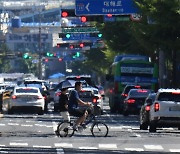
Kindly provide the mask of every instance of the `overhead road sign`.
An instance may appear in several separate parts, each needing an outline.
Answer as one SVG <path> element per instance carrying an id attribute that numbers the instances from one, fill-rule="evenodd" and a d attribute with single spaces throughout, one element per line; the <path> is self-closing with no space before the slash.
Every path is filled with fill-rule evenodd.
<path id="1" fill-rule="evenodd" d="M 138 9 L 133 0 L 98 0 L 76 0 L 75 3 L 75 13 L 77 16 L 86 15 L 105 15 L 109 14 L 116 15 L 126 15 L 131 14 L 138 13 Z"/>
<path id="2" fill-rule="evenodd" d="M 62 33 L 97 33 L 100 31 L 95 27 L 65 27 L 67 28 L 63 27 L 62 29 Z"/>

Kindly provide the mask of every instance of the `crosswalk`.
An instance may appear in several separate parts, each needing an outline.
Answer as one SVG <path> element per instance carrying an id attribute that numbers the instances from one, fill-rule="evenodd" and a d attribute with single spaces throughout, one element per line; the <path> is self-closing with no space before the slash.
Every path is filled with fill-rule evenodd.
<path id="1" fill-rule="evenodd" d="M 89 145 L 83 145 L 77 146 L 76 144 L 70 143 L 64 142 L 66 143 L 54 143 L 54 145 L 53 146 L 49 145 L 32 145 L 32 147 L 29 147 L 28 143 L 18 143 L 12 142 L 8 145 L 10 146 L 2 145 L 0 145 L 0 153 L 3 153 L 1 152 L 9 150 L 13 150 L 17 151 L 17 149 L 25 149 L 23 150 L 32 149 L 44 149 L 50 150 L 48 149 L 53 149 L 56 151 L 60 151 L 58 152 L 63 153 L 63 149 L 70 149 L 89 150 L 108 150 L 125 151 L 133 151 L 140 152 L 144 151 L 159 152 L 164 152 L 165 148 L 167 152 L 180 152 L 180 148 L 176 148 L 172 149 L 172 148 L 167 149 L 165 146 L 161 145 L 139 145 L 132 147 L 132 145 L 126 145 L 126 147 L 120 146 L 122 145 L 114 144 L 99 144 L 92 146 L 93 145 L 87 146 Z"/>

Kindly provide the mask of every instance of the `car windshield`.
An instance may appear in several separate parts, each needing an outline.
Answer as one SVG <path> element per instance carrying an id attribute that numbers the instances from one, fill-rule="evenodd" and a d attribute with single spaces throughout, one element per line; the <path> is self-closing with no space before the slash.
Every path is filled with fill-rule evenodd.
<path id="1" fill-rule="evenodd" d="M 136 90 L 132 89 L 131 91 L 130 89 L 129 96 L 134 97 L 147 97 L 149 95 L 150 91 L 151 90 L 143 89 L 138 89 Z"/>
<path id="2" fill-rule="evenodd" d="M 161 101 L 178 101 L 179 103 L 180 99 L 180 93 L 166 92 L 162 93 L 160 93 L 158 100 Z"/>

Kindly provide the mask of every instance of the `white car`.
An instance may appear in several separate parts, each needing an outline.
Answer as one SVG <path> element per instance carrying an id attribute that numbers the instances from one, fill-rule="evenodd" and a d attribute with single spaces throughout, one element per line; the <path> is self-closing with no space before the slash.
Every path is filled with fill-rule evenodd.
<path id="1" fill-rule="evenodd" d="M 7 111 L 8 113 L 12 113 L 16 110 L 18 109 L 22 109 L 21 111 L 23 111 L 23 109 L 26 109 L 29 111 L 34 111 L 34 109 L 37 113 L 42 115 L 44 112 L 44 108 L 45 100 L 41 93 L 39 88 L 35 87 L 15 87 L 12 93 L 8 95 L 10 96 L 9 97 L 5 97 L 7 98 L 3 100 L 3 111 Z"/>
<path id="2" fill-rule="evenodd" d="M 154 99 L 152 106 L 151 104 L 150 115 L 149 132 L 156 132 L 157 127 L 178 127 L 179 130 L 180 128 L 180 89 L 159 89 L 156 96 L 155 101 Z"/>

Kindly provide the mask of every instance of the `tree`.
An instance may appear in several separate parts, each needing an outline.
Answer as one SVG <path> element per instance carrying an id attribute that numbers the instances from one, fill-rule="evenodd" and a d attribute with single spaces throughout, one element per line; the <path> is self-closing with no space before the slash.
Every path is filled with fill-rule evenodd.
<path id="1" fill-rule="evenodd" d="M 170 0 L 172 1 L 166 0 L 135 0 L 137 5 L 140 9 L 143 16 L 143 19 L 142 23 L 138 24 L 134 24 L 132 27 L 135 29 L 133 34 L 148 47 L 150 47 L 155 51 L 164 51 L 167 58 L 170 63 L 173 63 L 173 68 L 172 72 L 173 84 L 174 87 L 177 86 L 176 81 L 176 74 L 177 70 L 176 68 L 176 64 L 177 58 L 176 60 L 177 51 L 179 54 L 180 50 L 180 28 L 179 30 L 180 24 L 180 4 L 179 0 Z M 148 21 L 153 21 L 151 22 Z M 162 69 L 161 67 L 160 70 Z"/>

